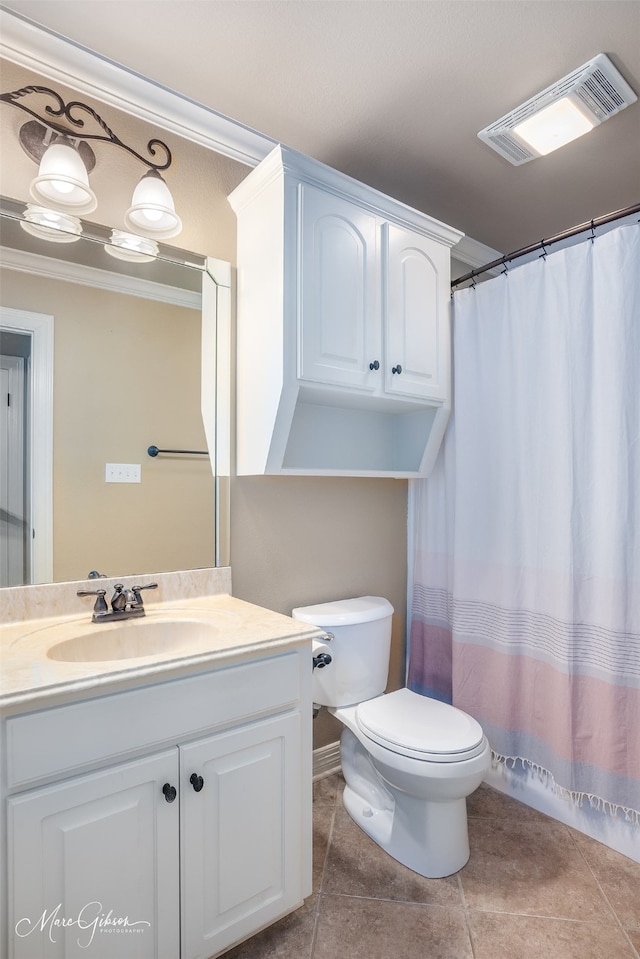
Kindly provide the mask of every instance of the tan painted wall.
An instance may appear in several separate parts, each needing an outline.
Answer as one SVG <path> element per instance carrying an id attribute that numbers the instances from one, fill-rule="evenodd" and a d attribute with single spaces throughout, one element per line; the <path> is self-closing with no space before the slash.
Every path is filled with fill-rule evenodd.
<path id="1" fill-rule="evenodd" d="M 233 485 L 232 508 L 232 564 L 234 592 L 238 596 L 287 614 L 297 606 L 368 594 L 386 596 L 394 607 L 392 653 L 389 680 L 389 690 L 404 685 L 404 647 L 406 592 L 406 531 L 407 481 L 380 478 L 237 477 Z M 323 710 L 315 723 L 314 745 L 323 745 L 340 737 L 340 725 Z"/>
<path id="2" fill-rule="evenodd" d="M 387 596 L 395 608 L 390 689 L 403 684 L 404 669 L 406 585 L 406 523 L 407 483 L 401 480 L 369 479 L 243 477 L 232 480 L 231 546 L 234 594 L 242 598 L 288 614 L 293 606 L 368 593 Z M 185 225 L 183 233 L 172 242 L 177 246 L 235 262 L 235 220 L 225 197 L 249 171 L 239 164 L 162 132 L 96 102 L 96 106 L 123 139 L 143 144 L 154 134 L 168 141 L 175 162 L 166 177 Z M 91 177 L 102 203 L 91 217 L 97 222 L 120 227 L 122 214 L 139 173 L 137 163 L 111 146 L 100 148 L 100 166 Z M 0 189 L 6 195 L 25 199 L 34 167 L 11 142 L 23 120 L 19 110 L 3 105 L 0 120 L 4 149 Z M 316 722 L 313 742 L 317 747 L 338 738 L 339 726 L 323 712 Z M 43 79 L 11 65 L 3 71 L 3 91 L 23 84 Z"/>

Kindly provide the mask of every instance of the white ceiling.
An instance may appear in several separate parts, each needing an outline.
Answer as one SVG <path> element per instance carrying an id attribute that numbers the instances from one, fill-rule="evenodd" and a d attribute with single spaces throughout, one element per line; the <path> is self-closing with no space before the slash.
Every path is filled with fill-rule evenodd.
<path id="1" fill-rule="evenodd" d="M 476 138 L 476 132 L 601 52 L 607 53 L 636 93 L 640 95 L 640 2 L 634 0 L 362 0 L 21 0 L 5 0 L 5 6 L 115 61 L 375 187 L 464 231 L 468 235 L 503 253 L 640 200 L 640 101 L 634 104 L 584 137 L 545 158 L 515 168 Z"/>

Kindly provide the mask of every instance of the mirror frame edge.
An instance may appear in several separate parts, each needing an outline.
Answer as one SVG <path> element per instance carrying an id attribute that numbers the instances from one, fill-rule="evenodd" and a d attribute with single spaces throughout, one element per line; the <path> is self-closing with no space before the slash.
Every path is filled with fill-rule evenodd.
<path id="1" fill-rule="evenodd" d="M 231 266 L 229 262 L 206 256 L 202 288 L 201 397 L 203 422 L 213 471 L 215 488 L 215 567 L 230 566 L 230 550 L 231 411 Z M 215 375 L 211 376 L 211 356 Z M 207 275 L 213 283 L 206 283 Z"/>

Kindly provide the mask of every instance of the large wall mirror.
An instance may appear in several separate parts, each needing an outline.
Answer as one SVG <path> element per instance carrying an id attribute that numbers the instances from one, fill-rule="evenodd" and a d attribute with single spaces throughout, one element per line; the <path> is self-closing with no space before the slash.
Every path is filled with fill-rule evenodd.
<path id="1" fill-rule="evenodd" d="M 13 406 L 2 421 L 1 443 L 8 444 L 19 413 L 30 424 L 38 413 L 38 431 L 23 435 L 23 478 L 2 471 L 0 454 L 0 495 L 6 498 L 9 482 L 16 502 L 2 500 L 2 541 L 21 536 L 24 554 L 3 562 L 2 584 L 59 582 L 85 578 L 92 570 L 116 577 L 230 564 L 229 458 L 230 430 L 230 264 L 235 260 L 236 224 L 226 197 L 271 148 L 271 142 L 229 119 L 46 31 L 34 35 L 31 25 L 6 14 L 0 48 L 4 93 L 45 85 L 68 102 L 78 98 L 97 110 L 119 137 L 142 153 L 150 140 L 159 136 L 171 149 L 174 161 L 166 176 L 184 229 L 175 240 L 160 244 L 160 255 L 152 262 L 130 263 L 105 252 L 113 228 L 122 228 L 132 190 L 142 171 L 138 160 L 108 144 L 98 144 L 90 183 L 98 198 L 97 211 L 82 220 L 84 236 L 66 244 L 29 235 L 20 224 L 38 166 L 26 155 L 19 138 L 26 115 L 6 102 L 0 110 L 3 151 L 0 182 L 2 196 L 0 251 L 5 363 L 2 387 L 22 375 L 22 411 Z M 140 468 L 140 482 L 106 482 L 107 465 Z M 208 456 L 170 453 L 148 457 L 147 447 L 207 451 Z M 50 316 L 53 320 L 48 367 L 35 366 L 34 350 L 46 352 Z M 53 439 L 49 449 L 40 443 L 40 424 L 49 420 Z M 204 250 L 206 257 L 184 251 Z"/>
<path id="2" fill-rule="evenodd" d="M 29 234 L 22 225 L 21 205 L 3 199 L 1 212 L 2 241 L 2 394 L 11 398 L 2 411 L 0 505 L 2 586 L 82 579 L 93 571 L 110 576 L 199 568 L 228 564 L 228 429 L 215 426 L 228 420 L 229 272 L 226 264 L 162 245 L 154 261 L 130 262 L 108 247 L 109 230 L 85 225 L 85 234 L 73 242 L 54 242 Z M 147 453 L 151 446 L 179 452 Z"/>

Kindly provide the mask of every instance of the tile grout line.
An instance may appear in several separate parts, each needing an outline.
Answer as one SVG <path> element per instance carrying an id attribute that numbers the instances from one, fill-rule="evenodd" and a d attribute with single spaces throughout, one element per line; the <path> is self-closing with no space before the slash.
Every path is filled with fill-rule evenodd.
<path id="1" fill-rule="evenodd" d="M 462 880 L 461 869 L 457 875 L 458 888 L 465 920 L 466 927 L 471 949 L 472 959 L 476 959 L 476 952 L 474 940 L 474 936 L 471 925 L 469 916 L 470 910 L 467 903 Z"/>
<path id="2" fill-rule="evenodd" d="M 571 840 L 585 864 L 597 886 L 600 893 L 612 913 L 614 918 L 624 937 L 629 944 L 635 959 L 640 959 L 639 954 L 629 936 L 625 927 L 616 910 L 610 901 L 603 888 L 595 872 L 582 849 L 581 844 L 577 842 L 571 830 L 567 827 Z"/>
<path id="3" fill-rule="evenodd" d="M 331 817 L 331 822 L 328 833 L 327 845 L 321 872 L 320 876 L 317 900 L 313 924 L 313 928 L 311 940 L 311 946 L 309 954 L 309 959 L 313 959 L 317 942 L 317 931 L 319 915 L 323 899 L 323 889 L 325 872 L 332 842 L 337 804 L 337 793 L 336 798 L 333 804 L 333 811 Z"/>

